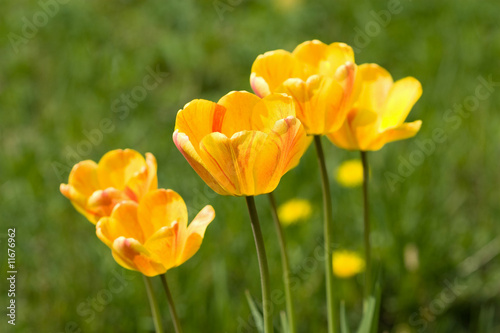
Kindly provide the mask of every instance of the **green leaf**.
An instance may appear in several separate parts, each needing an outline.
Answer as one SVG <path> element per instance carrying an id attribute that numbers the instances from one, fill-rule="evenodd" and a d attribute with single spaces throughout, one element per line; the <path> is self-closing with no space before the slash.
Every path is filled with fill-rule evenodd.
<path id="1" fill-rule="evenodd" d="M 289 329 L 288 324 L 286 313 L 285 311 L 281 311 L 280 314 L 281 325 L 282 329 L 282 333 L 289 333 Z"/>
<path id="2" fill-rule="evenodd" d="M 348 327 L 347 323 L 345 307 L 345 302 L 343 301 L 341 301 L 340 310 L 340 321 L 341 333 L 350 333 L 349 327 Z"/>
<path id="3" fill-rule="evenodd" d="M 258 332 L 263 333 L 264 333 L 263 315 L 262 314 L 258 308 L 249 291 L 245 289 L 245 295 L 251 311 L 253 317 L 257 328 Z"/>

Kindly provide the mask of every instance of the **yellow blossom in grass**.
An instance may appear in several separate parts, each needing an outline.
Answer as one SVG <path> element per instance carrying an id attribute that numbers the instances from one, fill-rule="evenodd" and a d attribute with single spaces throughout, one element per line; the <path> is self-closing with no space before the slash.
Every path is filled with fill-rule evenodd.
<path id="1" fill-rule="evenodd" d="M 312 210 L 311 204 L 308 200 L 300 199 L 292 199 L 279 206 L 278 210 L 278 214 L 281 224 L 285 225 L 289 225 L 297 222 L 301 220 L 306 220 L 311 216 Z"/>
<path id="2" fill-rule="evenodd" d="M 341 278 L 348 278 L 353 276 L 363 271 L 365 266 L 365 261 L 356 252 L 344 250 L 333 252 L 333 273 L 337 276 Z"/>
<path id="3" fill-rule="evenodd" d="M 363 182 L 363 167 L 361 161 L 357 159 L 348 160 L 343 162 L 336 170 L 335 177 L 336 181 L 341 185 L 345 187 L 355 187 L 360 186 Z"/>

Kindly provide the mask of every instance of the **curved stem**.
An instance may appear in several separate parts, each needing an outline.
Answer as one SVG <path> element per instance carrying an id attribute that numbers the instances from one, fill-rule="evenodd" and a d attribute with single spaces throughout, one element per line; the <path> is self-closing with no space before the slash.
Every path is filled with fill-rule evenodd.
<path id="1" fill-rule="evenodd" d="M 365 151 L 361 151 L 361 157 L 363 169 L 363 193 L 364 215 L 364 236 L 365 258 L 366 263 L 365 272 L 365 280 L 364 293 L 365 299 L 371 295 L 371 288 L 372 284 L 371 275 L 371 256 L 370 233 L 369 210 L 369 197 L 368 193 L 369 171 L 367 156 L 367 154 Z"/>
<path id="2" fill-rule="evenodd" d="M 166 280 L 166 273 L 161 275 L 160 274 L 160 278 L 166 294 L 168 303 L 169 305 L 169 309 L 172 319 L 174 326 L 175 332 L 178 333 L 182 333 L 182 329 L 180 325 L 180 323 L 176 310 L 172 296 Z"/>
<path id="3" fill-rule="evenodd" d="M 264 244 L 254 198 L 253 196 L 247 196 L 246 201 L 250 217 L 251 224 L 255 242 L 257 252 L 260 271 L 263 306 L 264 333 L 273 333 L 272 310 L 272 305 L 270 301 L 270 285 L 268 265 L 266 255 Z"/>
<path id="4" fill-rule="evenodd" d="M 281 257 L 283 273 L 283 280 L 285 289 L 286 307 L 287 311 L 288 327 L 288 333 L 296 333 L 295 319 L 293 302 L 292 297 L 290 278 L 291 275 L 289 266 L 289 262 L 286 248 L 286 244 L 282 228 L 279 219 L 277 212 L 277 207 L 275 199 L 272 192 L 268 194 L 273 218 L 280 246 Z"/>
<path id="5" fill-rule="evenodd" d="M 332 254 L 332 229 L 333 225 L 332 216 L 332 207 L 328 176 L 321 140 L 321 136 L 315 134 L 314 140 L 320 171 L 322 184 L 323 196 L 324 220 L 324 240 L 325 262 L 326 285 L 327 301 L 328 331 L 330 333 L 337 332 L 338 320 L 337 308 L 334 295 L 334 284 Z"/>
<path id="6" fill-rule="evenodd" d="M 152 285 L 151 278 L 148 277 L 144 275 L 143 276 L 146 287 L 147 294 L 151 309 L 153 319 L 156 333 L 164 333 L 160 314 L 158 304 L 154 295 L 154 293 Z"/>

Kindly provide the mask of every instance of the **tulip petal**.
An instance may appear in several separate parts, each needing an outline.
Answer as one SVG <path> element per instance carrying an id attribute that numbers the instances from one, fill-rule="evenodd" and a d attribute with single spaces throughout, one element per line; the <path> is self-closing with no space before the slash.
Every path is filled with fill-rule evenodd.
<path id="1" fill-rule="evenodd" d="M 114 188 L 107 188 L 109 189 L 95 191 L 88 199 L 87 204 L 87 211 L 93 214 L 97 220 L 104 216 L 110 216 L 115 206 L 121 202 L 130 200 L 130 197 L 126 195 L 123 191 L 120 191 Z"/>
<path id="2" fill-rule="evenodd" d="M 330 141 L 341 148 L 349 150 L 366 150 L 362 147 L 366 146 L 367 138 L 371 140 L 379 134 L 376 128 L 378 117 L 376 113 L 370 110 L 360 109 L 351 109 L 346 120 L 343 124 L 340 129 L 327 135 Z"/>
<path id="3" fill-rule="evenodd" d="M 291 116 L 284 119 L 282 119 L 276 122 L 269 139 L 274 140 L 280 151 L 280 161 L 279 170 L 282 171 L 278 174 L 279 178 L 291 169 L 298 165 L 300 159 L 312 141 L 313 137 L 307 135 L 300 121 L 296 118 Z"/>
<path id="4" fill-rule="evenodd" d="M 388 94 L 386 105 L 382 112 L 382 121 L 380 129 L 384 130 L 388 128 L 395 127 L 403 123 L 413 106 L 420 97 L 422 93 L 422 88 L 419 81 L 412 77 L 408 77 L 395 82 Z"/>
<path id="5" fill-rule="evenodd" d="M 144 246 L 151 255 L 152 259 L 157 262 L 161 262 L 162 264 L 167 270 L 173 267 L 178 266 L 177 259 L 181 250 L 180 235 L 179 225 L 175 220 L 170 226 L 166 226 L 161 228 L 152 235 L 147 241 Z"/>
<path id="6" fill-rule="evenodd" d="M 292 54 L 298 60 L 304 65 L 305 79 L 309 76 L 314 74 L 318 74 L 318 68 L 321 61 L 325 59 L 326 54 L 329 48 L 327 45 L 318 40 L 314 40 L 310 41 L 307 41 L 300 44 L 295 48 Z"/>
<path id="7" fill-rule="evenodd" d="M 213 220 L 215 216 L 215 212 L 212 206 L 207 205 L 201 210 L 190 224 L 187 230 L 186 237 L 184 243 L 184 247 L 181 254 L 177 259 L 177 266 L 182 264 L 190 258 L 197 252 L 201 245 L 204 235 L 205 231 L 207 227 Z"/>
<path id="8" fill-rule="evenodd" d="M 71 201 L 76 210 L 87 218 L 91 223 L 95 224 L 98 220 L 94 214 L 87 210 L 87 199 L 93 192 L 99 188 L 99 184 L 97 176 L 97 165 L 94 161 L 87 160 L 80 162 L 73 167 L 69 177 L 68 184 L 60 184 L 60 192 Z"/>
<path id="9" fill-rule="evenodd" d="M 146 166 L 142 168 L 143 169 L 130 178 L 126 184 L 125 191 L 129 197 L 133 200 L 137 202 L 147 193 L 150 191 L 157 189 L 157 163 L 155 157 L 150 153 L 146 153 Z"/>
<path id="10" fill-rule="evenodd" d="M 220 132 L 229 138 L 235 133 L 244 130 L 253 130 L 254 126 L 252 122 L 255 105 L 260 102 L 260 98 L 253 94 L 245 91 L 234 91 L 227 94 L 220 99 L 217 104 L 223 106 L 226 110 L 226 111 Z"/>
<path id="11" fill-rule="evenodd" d="M 388 71 L 376 64 L 363 64 L 358 67 L 357 83 L 360 85 L 360 93 L 354 106 L 359 109 L 378 111 L 383 109 L 389 92 L 393 84 L 393 79 Z"/>
<path id="12" fill-rule="evenodd" d="M 295 117 L 295 104 L 290 96 L 283 94 L 275 93 L 270 95 L 269 95 L 259 101 L 255 106 L 252 113 L 252 124 L 253 130 L 257 130 L 263 132 L 269 132 L 274 126 L 276 122 L 290 116 Z"/>
<path id="13" fill-rule="evenodd" d="M 322 60 L 319 64 L 319 74 L 326 75 L 332 77 L 337 73 L 338 68 L 347 63 L 354 64 L 354 53 L 352 48 L 348 45 L 344 43 L 333 43 L 328 46 Z"/>
<path id="14" fill-rule="evenodd" d="M 290 79 L 284 82 L 284 87 L 287 93 L 292 96 L 297 103 L 296 111 L 298 119 L 300 119 L 308 134 L 313 135 L 320 135 L 329 133 L 334 131 L 340 127 L 345 118 L 346 111 L 338 109 L 341 105 L 344 93 L 344 90 L 340 84 L 332 79 L 316 75 L 313 75 L 305 82 L 299 79 Z"/>
<path id="15" fill-rule="evenodd" d="M 218 183 L 218 182 L 207 169 L 204 163 L 198 153 L 197 149 L 194 148 L 192 143 L 189 140 L 188 136 L 183 133 L 181 133 L 176 130 L 173 135 L 173 140 L 176 146 L 186 159 L 191 166 L 196 172 L 206 183 L 209 187 L 217 193 L 221 195 L 229 195 L 229 192 Z"/>
<path id="16" fill-rule="evenodd" d="M 110 217 L 104 217 L 100 219 L 96 226 L 96 233 L 99 239 L 104 242 L 107 246 L 111 248 L 114 240 L 122 236 L 128 238 L 133 238 L 137 240 L 141 243 L 145 242 L 144 234 L 138 220 L 137 215 L 138 206 L 136 202 L 128 201 L 116 205 Z"/>
<path id="17" fill-rule="evenodd" d="M 199 144 L 205 136 L 213 132 L 220 132 L 226 111 L 224 107 L 211 101 L 198 99 L 187 103 L 184 108 L 177 113 L 175 129 L 180 133 L 184 133 L 189 139 L 196 151 L 198 150 Z"/>
<path id="18" fill-rule="evenodd" d="M 150 254 L 142 244 L 136 240 L 132 238 L 118 237 L 113 243 L 113 256 L 119 264 L 128 269 L 136 270 L 147 276 L 154 276 L 165 273 L 166 271 L 165 267 L 161 264 L 150 259 Z"/>
<path id="19" fill-rule="evenodd" d="M 297 75 L 297 65 L 296 61 L 290 52 L 282 50 L 274 50 L 258 56 L 252 65 L 250 82 L 253 90 L 258 96 L 262 98 L 277 90 L 280 85 L 287 79 Z"/>
<path id="20" fill-rule="evenodd" d="M 158 189 L 147 194 L 142 200 L 138 208 L 138 216 L 139 222 L 144 233 L 145 239 L 147 239 L 153 235 L 156 231 L 166 226 L 171 226 L 174 221 L 177 221 L 180 229 L 185 229 L 187 226 L 187 216 L 188 218 L 187 208 L 181 196 L 172 190 Z"/>
<path id="21" fill-rule="evenodd" d="M 119 149 L 108 152 L 104 155 L 98 163 L 97 174 L 101 188 L 107 188 L 112 187 L 119 190 L 124 190 L 128 181 L 138 173 L 144 170 L 143 169 L 147 167 L 146 162 L 142 155 L 136 151 L 131 149 L 126 149 L 124 150 Z"/>
<path id="22" fill-rule="evenodd" d="M 382 148 L 385 144 L 391 142 L 405 139 L 413 137 L 417 134 L 420 129 L 422 122 L 421 120 L 419 120 L 409 123 L 404 123 L 397 127 L 389 129 L 379 135 L 379 137 L 370 143 L 366 150 L 378 150 Z"/>
<path id="23" fill-rule="evenodd" d="M 200 157 L 203 161 L 208 171 L 220 186 L 230 194 L 239 193 L 239 185 L 234 164 L 233 157 L 229 140 L 223 133 L 212 133 L 204 138 L 200 144 Z"/>

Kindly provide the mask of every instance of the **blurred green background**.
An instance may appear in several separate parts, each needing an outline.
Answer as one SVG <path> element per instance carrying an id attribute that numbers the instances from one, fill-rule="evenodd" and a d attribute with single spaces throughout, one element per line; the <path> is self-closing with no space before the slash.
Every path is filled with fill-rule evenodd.
<path id="1" fill-rule="evenodd" d="M 174 146 L 171 138 L 176 112 L 194 98 L 217 100 L 230 90 L 249 90 L 250 65 L 258 54 L 277 48 L 291 50 L 304 40 L 319 39 L 326 43 L 342 41 L 355 47 L 357 63 L 376 62 L 389 70 L 396 80 L 411 74 L 421 81 L 424 93 L 409 116 L 409 120 L 423 119 L 423 126 L 416 138 L 392 144 L 369 156 L 372 173 L 371 193 L 374 254 L 380 261 L 383 293 L 379 332 L 500 332 L 500 299 L 499 222 L 500 84 L 484 86 L 478 78 L 500 82 L 500 35 L 497 0 L 306 1 L 294 0 L 257 1 L 237 0 L 183 1 L 83 0 L 45 1 L 7 0 L 2 3 L 0 55 L 0 161 L 1 187 L 0 274 L 1 332 L 151 332 L 153 328 L 142 278 L 117 266 L 108 248 L 96 238 L 93 226 L 59 193 L 59 183 L 66 182 L 72 164 L 84 159 L 98 160 L 108 150 L 131 147 L 142 153 L 151 152 L 158 158 L 159 185 L 180 192 L 190 208 L 190 218 L 206 204 L 212 204 L 218 216 L 209 227 L 200 251 L 188 262 L 167 274 L 185 332 L 253 332 L 243 324 L 251 313 L 244 296 L 245 288 L 260 300 L 260 287 L 256 255 L 244 199 L 217 196 L 202 182 Z M 323 262 L 310 261 L 322 238 L 321 190 L 315 155 L 311 146 L 299 166 L 284 177 L 275 193 L 279 202 L 298 197 L 310 200 L 315 211 L 309 220 L 286 228 L 292 270 L 301 283 L 294 293 L 300 332 L 326 332 Z M 337 247 L 362 251 L 361 188 L 346 189 L 333 182 L 333 170 L 345 159 L 358 158 L 358 153 L 339 150 L 324 139 L 332 179 Z M 17 255 L 17 326 L 7 325 L 6 228 L 16 227 Z M 279 251 L 266 196 L 257 199 L 271 270 L 272 290 L 282 289 Z M 362 275 L 338 282 L 339 293 L 345 300 L 353 328 L 361 316 Z M 158 77 L 159 84 L 127 107 L 123 99 L 139 88 L 150 71 L 169 73 Z M 167 330 L 172 328 L 159 279 L 155 283 Z M 110 284 L 125 273 L 122 291 L 110 292 Z M 434 130 L 445 131 L 445 142 L 432 141 Z M 453 112 L 454 105 L 466 105 L 473 112 Z M 402 166 L 412 159 L 410 172 Z M 85 135 L 94 132 L 93 143 Z M 394 184 L 387 178 L 400 177 Z M 281 303 L 274 310 L 285 309 Z"/>

